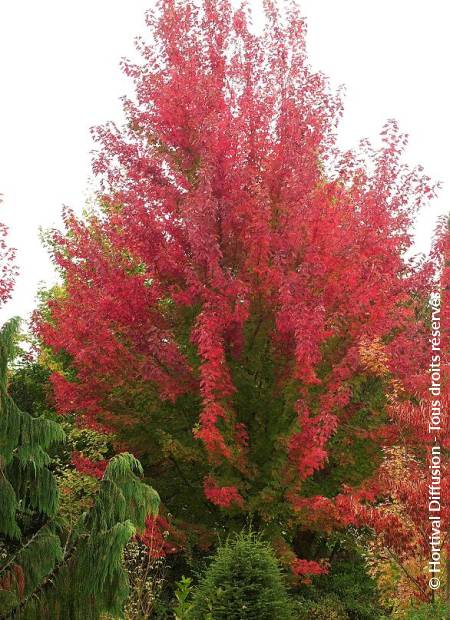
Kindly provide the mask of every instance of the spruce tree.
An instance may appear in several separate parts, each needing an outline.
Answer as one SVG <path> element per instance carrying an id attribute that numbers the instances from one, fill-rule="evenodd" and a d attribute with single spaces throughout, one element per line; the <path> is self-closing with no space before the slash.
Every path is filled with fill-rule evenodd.
<path id="1" fill-rule="evenodd" d="M 200 583 L 193 602 L 192 619 L 203 620 L 210 616 L 216 620 L 292 620 L 292 606 L 283 583 L 281 571 L 270 545 L 252 534 L 242 533 L 229 540 L 220 547 Z"/>
<path id="2" fill-rule="evenodd" d="M 58 513 L 58 493 L 56 480 L 50 469 L 51 460 L 48 451 L 53 443 L 64 441 L 64 433 L 56 422 L 21 411 L 8 393 L 8 365 L 15 353 L 19 319 L 13 319 L 6 323 L 0 331 L 0 539 L 2 552 L 0 562 L 0 619 L 37 620 L 41 618 L 72 620 L 96 620 L 103 611 L 121 618 L 123 605 L 128 593 L 128 582 L 122 559 L 124 547 L 137 530 L 143 529 L 146 516 L 157 513 L 159 501 L 157 493 L 141 481 L 142 471 L 141 465 L 131 454 L 123 453 L 112 458 L 106 470 L 91 509 L 82 515 L 73 528 L 69 529 Z"/>

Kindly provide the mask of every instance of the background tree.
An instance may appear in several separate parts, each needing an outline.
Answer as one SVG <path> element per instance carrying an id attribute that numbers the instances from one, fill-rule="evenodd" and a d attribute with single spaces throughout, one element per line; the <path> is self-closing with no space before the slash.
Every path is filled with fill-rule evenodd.
<path id="1" fill-rule="evenodd" d="M 374 535 L 368 545 L 368 555 L 371 571 L 377 578 L 382 597 L 393 605 L 393 614 L 397 617 L 409 617 L 410 609 L 416 607 L 419 601 L 436 603 L 450 597 L 449 533 L 448 526 L 450 519 L 450 485 L 448 473 L 450 464 L 450 422 L 447 415 L 449 400 L 449 292 L 448 288 L 449 274 L 450 239 L 448 218 L 442 218 L 438 223 L 432 255 L 436 265 L 436 278 L 432 298 L 423 300 L 427 329 L 415 342 L 411 355 L 422 357 L 425 352 L 427 362 L 409 377 L 409 389 L 393 378 L 388 366 L 396 361 L 389 360 L 384 346 L 377 342 L 365 347 L 363 358 L 368 372 L 384 378 L 386 384 L 390 385 L 389 428 L 384 438 L 383 461 L 376 473 L 353 493 L 353 507 L 358 526 L 369 526 Z M 439 492 L 440 511 L 435 513 L 440 522 L 439 528 L 430 520 L 429 503 L 429 487 L 432 481 Z M 435 532 L 434 544 L 441 549 L 440 573 L 433 575 L 428 571 L 431 554 L 430 536 Z M 439 448 L 439 468 L 430 470 L 432 448 Z M 427 583 L 431 576 L 439 577 L 442 587 L 435 593 Z M 439 393 L 430 391 L 431 380 L 439 375 Z M 434 424 L 439 430 L 429 431 L 432 412 L 436 416 Z M 433 332 L 438 349 L 431 351 L 430 337 Z M 429 374 L 433 357 L 434 375 Z M 430 617 L 435 615 L 430 607 Z"/>
<path id="2" fill-rule="evenodd" d="M 7 227 L 2 223 L 0 223 L 0 306 L 10 298 L 16 275 L 17 277 L 17 269 L 14 264 L 15 254 L 15 250 L 9 247 L 6 242 L 6 239 L 8 231 Z M 2 201 L 0 193 L 0 205 Z"/>
<path id="3" fill-rule="evenodd" d="M 434 193 L 426 176 L 400 163 L 406 140 L 392 120 L 385 125 L 379 151 L 364 142 L 358 152 L 338 153 L 334 133 L 343 106 L 321 74 L 311 72 L 305 50 L 305 24 L 294 4 L 285 3 L 282 15 L 273 1 L 264 2 L 265 30 L 256 34 L 247 8 L 234 9 L 228 0 L 206 0 L 200 3 L 163 0 L 147 17 L 151 44 L 137 41 L 143 64 L 123 63 L 124 72 L 134 80 L 136 98 L 124 100 L 127 124 L 121 129 L 111 124 L 93 131 L 99 147 L 92 166 L 101 183 L 97 207 L 83 219 L 65 212 L 66 231 L 53 233 L 53 256 L 63 278 L 63 287 L 36 321 L 37 334 L 61 365 L 52 378 L 58 412 L 75 414 L 81 424 L 114 432 L 142 461 L 148 479 L 160 489 L 164 504 L 189 544 L 206 545 L 211 531 L 240 529 L 248 516 L 270 539 L 295 574 L 319 574 L 326 569 L 317 560 L 326 553 L 325 536 L 351 519 L 333 501 L 343 483 L 358 485 L 382 459 L 380 447 L 387 420 L 384 378 L 367 373 L 361 355 L 364 342 L 381 341 L 393 358 L 392 374 L 406 382 L 424 360 L 410 355 L 410 345 L 423 328 L 416 300 L 427 293 L 431 266 L 403 258 L 412 245 L 411 228 L 417 209 Z"/>

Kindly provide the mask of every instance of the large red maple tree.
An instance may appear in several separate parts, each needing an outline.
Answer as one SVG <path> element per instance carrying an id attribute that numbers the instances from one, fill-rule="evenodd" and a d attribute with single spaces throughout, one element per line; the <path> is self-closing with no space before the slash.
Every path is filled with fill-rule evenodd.
<path id="1" fill-rule="evenodd" d="M 400 161 L 406 140 L 392 120 L 385 125 L 378 150 L 364 141 L 357 151 L 340 153 L 334 138 L 343 103 L 331 92 L 324 76 L 310 70 L 305 49 L 305 23 L 294 4 L 265 2 L 265 30 L 256 31 L 247 8 L 234 9 L 230 0 L 162 1 L 147 17 L 150 44 L 138 41 L 142 64 L 123 63 L 124 72 L 135 81 L 135 99 L 124 99 L 125 127 L 109 124 L 93 131 L 98 147 L 92 166 L 101 183 L 96 208 L 83 219 L 65 211 L 65 231 L 53 234 L 54 258 L 63 276 L 63 291 L 53 297 L 35 325 L 45 347 L 50 348 L 61 366 L 52 378 L 57 406 L 62 414 L 75 413 L 80 423 L 111 430 L 138 455 L 176 523 L 198 538 L 211 527 L 235 527 L 246 514 L 273 539 L 296 573 L 313 573 L 322 570 L 311 555 L 302 560 L 302 530 L 329 530 L 343 521 L 332 510 L 318 511 L 318 505 L 330 506 L 342 483 L 355 484 L 370 473 L 379 456 L 379 435 L 387 420 L 382 381 L 368 374 L 361 359 L 362 343 L 382 340 L 393 362 L 391 371 L 406 383 L 424 360 L 410 355 L 415 331 L 424 327 L 416 315 L 415 301 L 428 293 L 430 267 L 404 258 L 412 246 L 411 227 L 417 211 L 434 191 L 420 169 L 410 169 Z"/>

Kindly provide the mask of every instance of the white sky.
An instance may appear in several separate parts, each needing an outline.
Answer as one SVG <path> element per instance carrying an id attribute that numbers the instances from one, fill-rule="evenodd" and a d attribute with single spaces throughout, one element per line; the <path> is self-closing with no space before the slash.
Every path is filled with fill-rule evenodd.
<path id="1" fill-rule="evenodd" d="M 4 196 L 4 203 L 0 208 L 0 219 L 10 227 L 9 243 L 17 248 L 20 273 L 13 298 L 0 312 L 1 321 L 16 314 L 26 317 L 33 308 L 39 281 L 50 283 L 55 279 L 49 259 L 38 238 L 38 228 L 59 225 L 61 208 L 64 203 L 79 211 L 89 195 L 90 151 L 92 145 L 88 127 L 121 118 L 120 96 L 133 88 L 119 70 L 120 57 L 133 55 L 133 37 L 144 31 L 143 14 L 155 0 L 0 0 L 0 191 Z M 448 34 L 450 7 L 448 0 L 299 0 L 303 12 L 308 18 L 308 40 L 311 64 L 330 76 L 333 85 L 346 84 L 345 116 L 340 128 L 340 142 L 343 147 L 353 146 L 361 137 L 375 138 L 386 118 L 395 117 L 410 137 L 407 161 L 424 165 L 427 173 L 444 184 L 439 197 L 420 221 L 417 233 L 418 248 L 427 252 L 437 214 L 449 211 L 450 177 L 447 154 L 450 141 L 448 63 L 450 56 L 450 38 Z M 257 11 L 262 0 L 252 0 Z"/>

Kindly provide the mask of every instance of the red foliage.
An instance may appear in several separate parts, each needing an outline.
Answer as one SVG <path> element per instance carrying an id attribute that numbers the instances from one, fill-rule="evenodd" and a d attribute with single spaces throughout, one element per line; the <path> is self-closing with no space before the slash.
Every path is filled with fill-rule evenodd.
<path id="1" fill-rule="evenodd" d="M 326 574 L 328 571 L 326 567 L 314 561 L 310 561 L 297 558 L 292 562 L 291 567 L 293 574 L 300 576 Z"/>
<path id="2" fill-rule="evenodd" d="M 3 576 L 0 580 L 0 590 L 12 591 L 16 593 L 20 601 L 24 595 L 25 587 L 25 583 L 24 572 L 21 566 L 14 563 L 9 570 L 6 570 Z"/>
<path id="3" fill-rule="evenodd" d="M 108 464 L 108 460 L 104 459 L 99 461 L 94 461 L 84 456 L 79 452 L 73 452 L 71 456 L 71 461 L 75 468 L 81 473 L 94 477 L 101 480 Z"/>
<path id="4" fill-rule="evenodd" d="M 439 224 L 433 254 L 440 276 L 440 292 L 435 291 L 430 300 L 440 298 L 440 304 L 431 305 L 429 330 L 408 347 L 408 355 L 427 360 L 410 380 L 409 384 L 414 386 L 414 401 L 406 395 L 392 403 L 389 411 L 391 419 L 390 432 L 385 438 L 385 459 L 375 476 L 358 489 L 347 489 L 339 499 L 344 513 L 352 513 L 355 525 L 369 526 L 376 535 L 378 543 L 388 550 L 389 557 L 401 567 L 416 589 L 416 595 L 423 600 L 431 599 L 432 593 L 427 583 L 431 575 L 427 572 L 414 578 L 405 569 L 406 562 L 417 557 L 427 567 L 431 556 L 431 534 L 435 535 L 438 546 L 447 558 L 450 550 L 447 531 L 450 521 L 450 462 L 448 456 L 450 445 L 450 419 L 448 415 L 450 396 L 449 350 L 450 324 L 449 319 L 450 237 L 449 222 L 444 218 Z M 433 356 L 439 372 L 439 392 L 430 393 L 431 378 L 430 365 Z M 434 431 L 429 430 L 432 412 L 432 403 L 439 403 L 440 415 Z M 439 447 L 438 465 L 431 466 L 432 447 Z M 429 512 L 429 500 L 439 501 L 439 511 Z M 432 352 L 430 331 L 435 329 L 437 349 Z M 431 522 L 432 516 L 440 523 L 438 528 Z"/>
<path id="5" fill-rule="evenodd" d="M 12 569 L 14 573 L 15 579 L 15 584 L 19 597 L 19 601 L 23 597 L 25 590 L 25 581 L 24 572 L 21 566 L 17 564 L 13 564 Z"/>
<path id="6" fill-rule="evenodd" d="M 186 539 L 183 533 L 179 531 L 167 520 L 161 516 L 155 517 L 149 516 L 146 521 L 145 532 L 137 537 L 147 546 L 149 555 L 153 558 L 160 558 L 172 554 L 180 552 L 185 547 Z"/>
<path id="7" fill-rule="evenodd" d="M 15 250 L 7 246 L 6 239 L 8 231 L 7 227 L 4 224 L 0 223 L 0 306 L 10 298 L 14 286 L 15 278 L 17 275 L 17 269 L 14 264 L 15 254 Z"/>
<path id="8" fill-rule="evenodd" d="M 219 487 L 216 482 L 212 477 L 207 477 L 204 482 L 204 492 L 207 499 L 214 504 L 224 508 L 228 508 L 235 504 L 241 507 L 243 506 L 243 499 L 242 497 L 234 486 L 227 486 Z"/>

